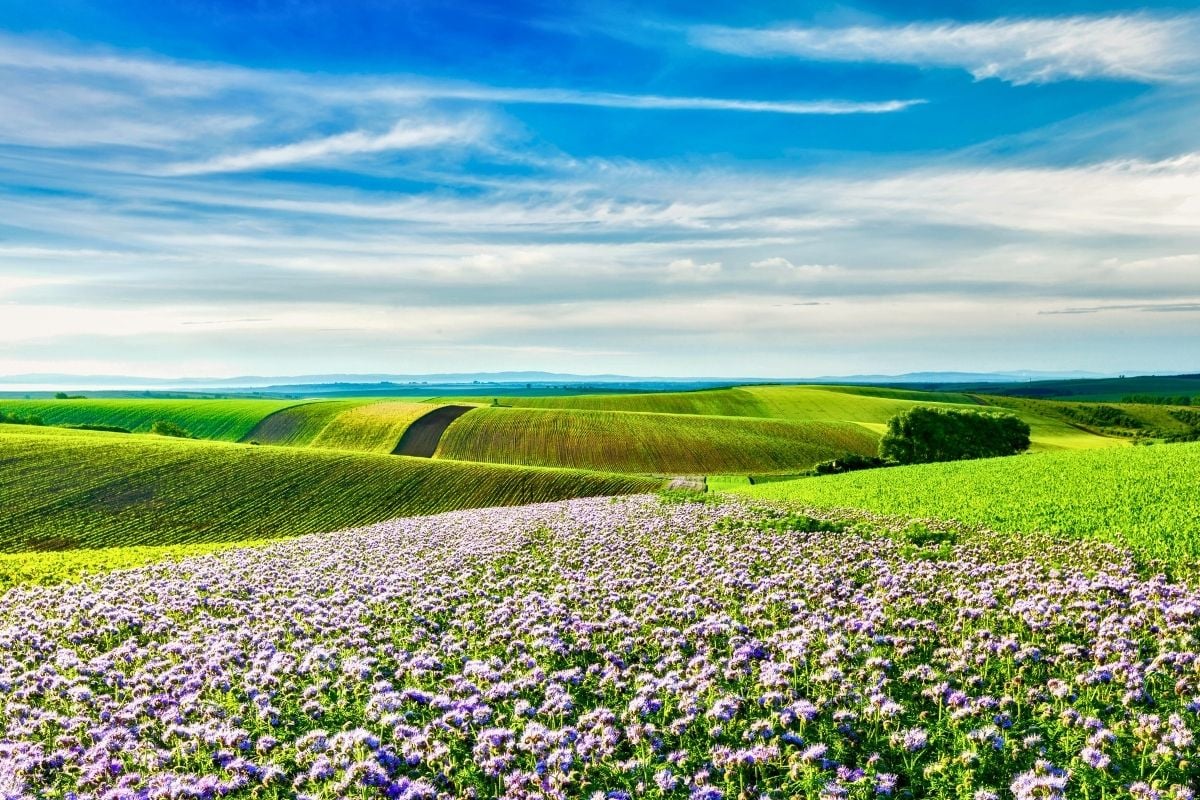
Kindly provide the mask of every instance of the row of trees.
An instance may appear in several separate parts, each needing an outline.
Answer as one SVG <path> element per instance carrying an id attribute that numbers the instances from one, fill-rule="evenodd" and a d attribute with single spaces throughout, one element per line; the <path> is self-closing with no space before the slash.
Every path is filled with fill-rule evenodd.
<path id="1" fill-rule="evenodd" d="M 1164 396 L 1140 394 L 1125 395 L 1121 402 L 1125 403 L 1144 404 L 1188 406 L 1193 405 L 1200 405 L 1200 394 L 1194 397 L 1190 397 L 1186 395 L 1170 396 Z"/>

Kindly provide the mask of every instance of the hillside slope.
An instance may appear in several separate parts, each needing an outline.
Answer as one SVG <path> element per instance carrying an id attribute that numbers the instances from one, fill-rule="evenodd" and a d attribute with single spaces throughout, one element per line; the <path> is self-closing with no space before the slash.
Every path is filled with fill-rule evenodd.
<path id="1" fill-rule="evenodd" d="M 858 386 L 798 385 L 750 385 L 741 387 L 688 392 L 500 398 L 504 405 L 519 408 L 607 411 L 626 411 L 671 414 L 710 415 L 812 422 L 855 423 L 882 435 L 888 419 L 917 405 L 943 405 L 976 409 L 994 403 L 991 398 L 954 393 L 945 393 Z M 1035 400 L 1020 404 L 1009 403 L 1006 398 L 997 398 L 997 405 L 1003 404 L 1030 424 L 1033 451 L 1119 446 L 1124 441 L 1081 428 L 1054 412 L 1042 413 Z"/>
<path id="2" fill-rule="evenodd" d="M 237 441 L 243 438 L 266 416 L 304 401 L 260 399 L 88 399 L 61 400 L 0 400 L 0 411 L 21 417 L 38 416 L 48 425 L 102 424 L 124 428 L 137 433 L 148 432 L 156 420 L 177 423 L 195 437 L 226 441 Z"/>
<path id="3" fill-rule="evenodd" d="M 284 448 L 6 425 L 0 427 L 0 552 L 210 542 L 265 538 L 350 527 L 389 518 L 463 508 L 522 504 L 574 497 L 649 491 L 659 487 L 659 481 L 586 472 L 450 462 L 303 448 Z"/>
<path id="4" fill-rule="evenodd" d="M 470 411 L 448 427 L 437 451 L 437 457 L 486 462 L 546 466 L 568 466 L 624 472 L 663 474 L 703 474 L 709 472 L 798 472 L 826 459 L 850 452 L 867 454 L 876 451 L 876 436 L 854 424 L 693 415 L 550 409 L 484 408 Z"/>

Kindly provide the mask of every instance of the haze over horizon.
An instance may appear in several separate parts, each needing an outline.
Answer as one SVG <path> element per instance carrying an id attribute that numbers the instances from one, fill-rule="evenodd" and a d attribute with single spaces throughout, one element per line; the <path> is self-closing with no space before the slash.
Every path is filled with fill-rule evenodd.
<path id="1" fill-rule="evenodd" d="M 391 4 L 189 2 L 41 3 L 13 0 L 0 13 L 0 373 L 126 374 L 153 377 L 346 373 L 545 372 L 774 377 L 951 371 L 1078 370 L 1109 374 L 1196 372 L 1200 337 L 1200 14 L 1193 3 L 883 3 L 762 3 L 725 11 L 674 2 Z"/>

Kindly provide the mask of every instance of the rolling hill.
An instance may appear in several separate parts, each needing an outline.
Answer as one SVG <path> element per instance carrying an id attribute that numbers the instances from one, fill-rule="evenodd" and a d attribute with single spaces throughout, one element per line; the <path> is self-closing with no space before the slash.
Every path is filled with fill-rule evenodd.
<path id="1" fill-rule="evenodd" d="M 654 490 L 660 481 L 579 471 L 462 463 L 317 449 L 256 446 L 150 436 L 5 425 L 0 430 L 0 552 L 142 545 L 165 545 L 267 538 L 350 527 L 391 518 L 473 507 L 523 504 L 575 497 Z"/>
<path id="2" fill-rule="evenodd" d="M 712 471 L 762 473 L 803 471 L 820 461 L 850 452 L 867 454 L 876 451 L 876 436 L 856 424 L 735 417 L 567 409 L 479 408 L 469 412 L 448 427 L 437 450 L 436 457 L 485 462 L 546 466 L 572 465 L 576 467 L 636 473 L 671 474 L 702 474 Z"/>
<path id="3" fill-rule="evenodd" d="M 87 399 L 58 400 L 0 400 L 0 411 L 21 417 L 38 416 L 48 425 L 57 426 L 91 424 L 115 426 L 137 433 L 147 432 L 156 421 L 174 422 L 198 438 L 226 441 L 237 441 L 243 438 L 266 416 L 301 402 L 294 400 L 246 399 Z"/>

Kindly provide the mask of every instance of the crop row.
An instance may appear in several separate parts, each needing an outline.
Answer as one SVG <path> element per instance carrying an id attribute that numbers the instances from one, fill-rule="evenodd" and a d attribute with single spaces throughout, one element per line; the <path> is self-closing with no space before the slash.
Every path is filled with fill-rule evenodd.
<path id="1" fill-rule="evenodd" d="M 774 472 L 803 470 L 822 460 L 850 453 L 874 453 L 877 441 L 873 433 L 855 424 L 705 416 L 546 409 L 481 408 L 471 411 L 452 424 L 444 433 L 436 456 L 474 461 L 546 466 L 568 466 L 636 473 L 673 474 L 703 474 L 707 472 Z"/>
<path id="2" fill-rule="evenodd" d="M 109 425 L 140 433 L 148 432 L 156 421 L 172 422 L 198 438 L 232 441 L 240 440 L 265 416 L 295 404 L 294 400 L 287 401 L 260 399 L 105 399 L 31 400 L 0 400 L 0 410 L 22 417 L 38 416 L 48 425 Z"/>

